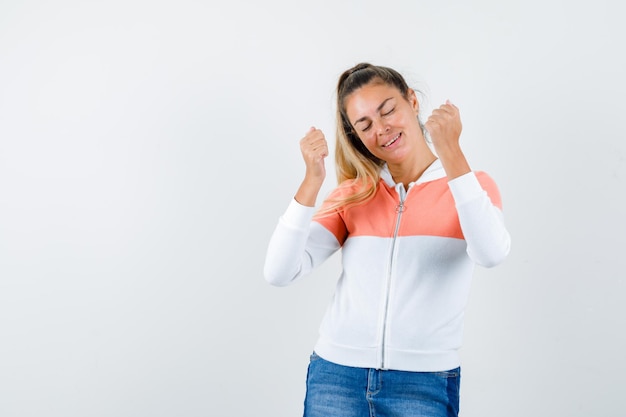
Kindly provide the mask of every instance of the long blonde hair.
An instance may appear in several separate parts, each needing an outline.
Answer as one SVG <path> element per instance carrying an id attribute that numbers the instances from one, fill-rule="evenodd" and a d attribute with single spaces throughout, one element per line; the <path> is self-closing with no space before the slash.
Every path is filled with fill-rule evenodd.
<path id="1" fill-rule="evenodd" d="M 380 171 L 385 162 L 372 154 L 365 146 L 353 128 L 347 116 L 345 105 L 346 98 L 360 88 L 371 83 L 377 83 L 391 85 L 398 89 L 404 98 L 408 100 L 410 89 L 402 75 L 390 68 L 382 66 L 376 66 L 369 63 L 359 63 L 341 74 L 337 86 L 335 163 L 337 180 L 340 188 L 349 186 L 354 192 L 340 193 L 340 197 L 329 199 L 320 212 L 320 215 L 328 214 L 342 208 L 362 203 L 369 199 L 376 193 L 380 179 Z"/>

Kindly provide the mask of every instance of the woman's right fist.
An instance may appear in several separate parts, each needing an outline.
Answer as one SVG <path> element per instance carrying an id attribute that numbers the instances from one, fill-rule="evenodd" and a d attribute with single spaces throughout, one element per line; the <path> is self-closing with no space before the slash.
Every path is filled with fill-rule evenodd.
<path id="1" fill-rule="evenodd" d="M 301 152 L 306 166 L 306 175 L 309 176 L 320 179 L 324 179 L 325 175 L 325 168 L 324 159 L 329 155 L 327 142 L 322 131 L 313 127 L 311 127 L 305 136 L 300 141 Z"/>

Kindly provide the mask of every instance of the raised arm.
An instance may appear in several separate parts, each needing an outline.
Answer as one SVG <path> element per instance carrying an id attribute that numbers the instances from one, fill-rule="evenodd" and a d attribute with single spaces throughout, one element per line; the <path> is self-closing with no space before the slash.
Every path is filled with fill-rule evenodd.
<path id="1" fill-rule="evenodd" d="M 268 245 L 264 267 L 264 277 L 271 285 L 284 286 L 289 284 L 298 278 L 306 275 L 316 266 L 320 264 L 339 248 L 339 244 L 333 234 L 312 220 L 315 210 L 316 200 L 326 175 L 324 160 L 328 154 L 328 148 L 326 140 L 322 132 L 312 127 L 300 142 L 300 147 L 306 167 L 305 176 L 294 198 L 283 215 L 281 216 Z"/>
<path id="2" fill-rule="evenodd" d="M 324 159 L 328 156 L 328 146 L 324 135 L 321 130 L 311 127 L 304 138 L 300 139 L 300 145 L 301 151 L 306 167 L 305 176 L 295 196 L 296 201 L 305 206 L 314 207 L 316 202 L 317 197 L 325 178 L 326 174 Z"/>
<path id="3" fill-rule="evenodd" d="M 464 237 L 468 246 L 467 250 L 468 254 L 477 264 L 487 267 L 492 267 L 502 262 L 509 253 L 511 241 L 510 236 L 505 226 L 501 209 L 500 195 L 495 182 L 484 173 L 480 173 L 480 179 L 471 169 L 460 147 L 459 140 L 462 127 L 458 108 L 448 100 L 445 104 L 434 110 L 425 125 L 431 137 L 434 148 L 446 172 L 450 189 L 455 200 L 456 207 Z"/>
<path id="4" fill-rule="evenodd" d="M 471 171 L 470 167 L 461 149 L 459 141 L 462 128 L 459 109 L 453 104 L 448 99 L 445 104 L 434 110 L 425 124 L 430 136 L 436 152 L 443 166 L 449 180 L 452 180 Z"/>

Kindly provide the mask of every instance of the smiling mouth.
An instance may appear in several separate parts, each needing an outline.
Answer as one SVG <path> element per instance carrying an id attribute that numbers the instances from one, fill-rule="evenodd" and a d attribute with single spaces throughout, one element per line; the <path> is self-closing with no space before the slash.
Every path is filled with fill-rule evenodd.
<path id="1" fill-rule="evenodd" d="M 382 145 L 383 149 L 384 148 L 391 146 L 394 143 L 400 138 L 401 134 L 400 132 L 398 135 L 397 135 L 392 139 L 388 142 Z"/>

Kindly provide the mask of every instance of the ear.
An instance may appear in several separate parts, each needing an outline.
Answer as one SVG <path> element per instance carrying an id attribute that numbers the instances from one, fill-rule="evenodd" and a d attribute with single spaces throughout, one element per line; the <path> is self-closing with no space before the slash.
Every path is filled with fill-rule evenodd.
<path id="1" fill-rule="evenodd" d="M 409 88 L 407 93 L 408 97 L 407 97 L 409 102 L 417 115 L 419 112 L 419 102 L 418 102 L 416 94 L 414 90 Z"/>

